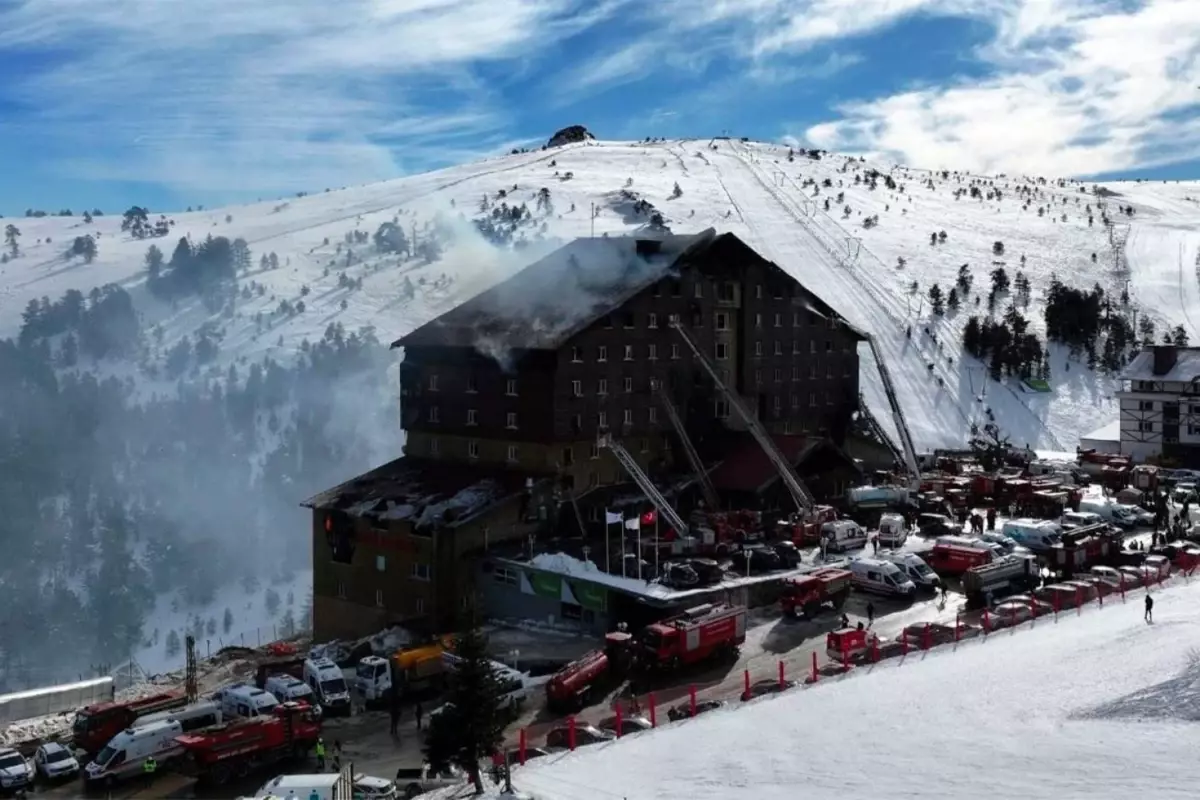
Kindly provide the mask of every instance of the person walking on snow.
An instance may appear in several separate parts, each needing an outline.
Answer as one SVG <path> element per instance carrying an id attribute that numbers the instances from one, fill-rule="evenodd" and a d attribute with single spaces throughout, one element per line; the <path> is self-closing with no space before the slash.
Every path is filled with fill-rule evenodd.
<path id="1" fill-rule="evenodd" d="M 868 622 L 868 627 L 873 624 L 874 617 L 875 613 L 875 608 L 871 602 L 867 602 L 866 611 Z"/>
<path id="2" fill-rule="evenodd" d="M 1153 599 L 1148 593 L 1145 598 L 1145 608 L 1144 619 L 1148 622 L 1152 622 Z"/>

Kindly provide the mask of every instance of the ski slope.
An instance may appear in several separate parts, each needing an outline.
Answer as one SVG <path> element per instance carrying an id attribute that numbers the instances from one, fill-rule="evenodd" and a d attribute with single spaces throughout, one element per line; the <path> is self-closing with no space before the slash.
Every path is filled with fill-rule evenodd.
<path id="1" fill-rule="evenodd" d="M 908 657 L 781 694 L 707 713 L 701 717 L 560 756 L 546 756 L 514 771 L 514 789 L 533 800 L 592 800 L 674 798 L 698 800 L 791 800 L 795 798 L 909 798 L 957 800 L 977 796 L 1050 800 L 1065 798 L 1193 798 L 1200 783 L 1192 768 L 1200 690 L 1200 622 L 1193 611 L 1200 600 L 1200 583 L 1155 590 L 1154 624 L 1143 622 L 1142 594 L 1074 612 Z M 460 790 L 444 792 L 438 799 L 467 795 Z"/>
<path id="2" fill-rule="evenodd" d="M 1160 330 L 1180 324 L 1200 342 L 1200 233 L 1200 184 L 1110 184 L 1109 206 L 1133 204 L 1135 216 L 1116 219 L 1126 241 L 1122 260 L 1099 218 L 1089 227 L 1084 207 L 1099 200 L 1076 182 L 929 172 L 829 154 L 815 161 L 777 145 L 727 140 L 596 142 L 500 157 L 407 178 L 234 207 L 175 214 L 169 237 L 141 241 L 121 232 L 117 211 L 86 224 L 79 216 L 12 219 L 21 231 L 20 256 L 0 267 L 0 336 L 15 335 L 28 301 L 116 282 L 131 292 L 148 328 L 160 326 L 162 338 L 148 343 L 148 361 L 160 360 L 173 343 L 207 325 L 219 329 L 221 356 L 210 370 L 268 355 L 284 360 L 336 322 L 350 330 L 373 325 L 381 341 L 390 341 L 512 274 L 553 242 L 591 234 L 627 234 L 646 224 L 619 194 L 625 188 L 653 203 L 678 234 L 714 227 L 742 237 L 875 337 L 918 448 L 961 445 L 989 408 L 1014 444 L 1057 450 L 1073 450 L 1079 436 L 1116 415 L 1111 382 L 1053 348 L 1051 393 L 1030 393 L 1014 381 L 992 382 L 984 365 L 960 353 L 960 332 L 969 314 L 985 314 L 989 272 L 1001 264 L 1012 278 L 1019 268 L 1032 280 L 1033 300 L 1025 315 L 1040 332 L 1042 297 L 1052 275 L 1075 288 L 1098 284 L 1117 295 L 1127 285 L 1139 315 L 1154 318 Z M 162 303 L 145 292 L 144 254 L 152 242 L 169 257 L 180 235 L 198 242 L 209 234 L 248 240 L 255 264 L 238 282 L 263 288 L 238 301 L 232 319 L 207 313 L 198 300 Z M 392 219 L 418 237 L 439 214 L 455 240 L 434 262 L 377 253 L 371 243 L 344 243 L 353 230 L 368 235 Z M 527 203 L 533 217 L 524 234 L 533 247 L 523 252 L 493 247 L 473 230 L 483 196 L 497 206 L 501 189 L 513 205 Z M 974 292 L 959 312 L 933 318 L 926 297 L 932 283 L 948 290 L 963 263 L 973 272 Z M 864 346 L 861 379 L 867 402 L 890 435 L 896 433 L 878 371 Z M 99 253 L 92 265 L 63 255 L 74 236 L 97 235 Z M 964 193 L 971 185 L 1003 191 L 998 199 L 972 198 Z M 544 186 L 551 194 L 553 211 L 535 210 L 535 195 Z M 874 190 L 857 182 L 869 169 L 882 173 Z M 258 259 L 273 251 L 281 267 L 263 271 Z M 282 300 L 305 303 L 303 313 L 280 313 Z M 946 231 L 946 242 L 931 246 L 930 233 Z M 360 289 L 339 280 L 340 273 L 363 282 Z M 993 242 L 1004 242 L 1004 256 L 993 256 Z M 865 229 L 862 220 L 875 215 L 879 224 Z M 882 175 L 892 176 L 897 188 L 887 189 Z M 683 196 L 670 198 L 677 182 Z"/>

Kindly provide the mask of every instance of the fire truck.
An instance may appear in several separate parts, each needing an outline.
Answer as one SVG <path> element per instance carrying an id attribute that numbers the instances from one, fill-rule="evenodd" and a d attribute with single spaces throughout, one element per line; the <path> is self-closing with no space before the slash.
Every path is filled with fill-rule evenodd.
<path id="1" fill-rule="evenodd" d="M 262 767 L 290 759 L 301 760 L 315 746 L 321 731 L 320 721 L 309 704 L 302 702 L 286 702 L 275 707 L 271 716 L 242 719 L 174 738 L 185 752 L 180 764 L 180 771 L 195 777 L 198 783 L 206 785 L 221 785 L 233 778 L 241 778 Z"/>
<path id="2" fill-rule="evenodd" d="M 677 616 L 647 626 L 640 634 L 636 660 L 639 668 L 650 670 L 661 669 L 675 669 L 709 659 L 718 654 L 735 654 L 745 640 L 746 620 L 746 608 L 727 604 L 704 604 L 687 610 Z"/>
<path id="3" fill-rule="evenodd" d="M 853 575 L 847 570 L 836 568 L 823 568 L 807 574 L 785 580 L 783 593 L 780 602 L 783 615 L 794 617 L 801 614 L 807 619 L 815 617 L 825 605 L 836 611 L 843 607 L 849 595 Z"/>
<path id="4" fill-rule="evenodd" d="M 150 714 L 182 708 L 188 704 L 187 695 L 181 692 L 168 692 L 131 700 L 106 702 L 87 706 L 77 712 L 72 728 L 73 747 L 84 751 L 90 756 L 95 755 L 118 733 L 133 726 L 138 719 Z"/>
<path id="5" fill-rule="evenodd" d="M 1010 554 L 998 558 L 990 562 L 971 566 L 962 575 L 962 586 L 969 608 L 981 608 L 1002 597 L 1027 590 L 1038 583 L 1038 573 L 1035 559 L 1027 555 Z"/>
<path id="6" fill-rule="evenodd" d="M 594 694 L 622 680 L 628 673 L 630 662 L 630 649 L 631 635 L 621 630 L 607 634 L 605 648 L 591 651 L 560 669 L 546 684 L 547 704 L 550 709 L 556 711 L 575 711 L 588 704 Z"/>

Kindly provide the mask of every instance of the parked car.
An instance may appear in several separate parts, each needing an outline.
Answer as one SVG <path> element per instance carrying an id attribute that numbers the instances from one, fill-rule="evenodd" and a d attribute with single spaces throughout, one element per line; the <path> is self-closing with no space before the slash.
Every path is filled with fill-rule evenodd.
<path id="1" fill-rule="evenodd" d="M 1033 617 L 1031 606 L 1024 602 L 1008 600 L 999 604 L 990 613 L 990 624 L 993 629 L 1021 624 Z"/>
<path id="2" fill-rule="evenodd" d="M 620 736 L 626 736 L 643 731 L 652 729 L 654 727 L 650 720 L 644 717 L 635 715 L 636 716 L 623 716 L 621 719 L 620 730 Z M 600 722 L 598 727 L 602 730 L 617 734 L 617 719 L 615 716 L 606 719 Z"/>
<path id="3" fill-rule="evenodd" d="M 48 742 L 38 747 L 34 757 L 35 770 L 39 776 L 47 781 L 55 781 L 73 779 L 79 775 L 80 765 L 78 761 L 69 749 L 56 742 Z"/>
<path id="4" fill-rule="evenodd" d="M 524 754 L 526 763 L 545 756 L 554 754 L 561 751 L 557 748 L 537 747 L 527 747 Z M 509 765 L 519 765 L 521 762 L 521 754 L 519 749 L 508 750 L 507 757 Z"/>
<path id="5" fill-rule="evenodd" d="M 353 778 L 353 794 L 356 799 L 367 800 L 395 800 L 400 797 L 399 790 L 395 782 L 384 778 L 360 774 L 356 774 Z"/>
<path id="6" fill-rule="evenodd" d="M 467 776 L 455 766 L 446 771 L 439 773 L 432 771 L 428 765 L 417 768 L 399 768 L 396 773 L 395 784 L 401 796 L 409 800 L 422 794 L 450 787 L 462 785 L 467 780 Z"/>
<path id="7" fill-rule="evenodd" d="M 690 701 L 671 707 L 668 711 L 668 720 L 675 721 L 690 718 L 692 715 Z M 723 707 L 724 703 L 718 700 L 698 700 L 696 704 L 695 715 L 698 716 L 703 713 Z"/>
<path id="8" fill-rule="evenodd" d="M 1166 555 L 1148 555 L 1143 562 L 1143 568 L 1151 568 L 1156 571 L 1158 579 L 1164 579 L 1169 576 L 1171 569 L 1171 561 Z"/>
<path id="9" fill-rule="evenodd" d="M 786 680 L 781 682 L 777 679 L 763 679 L 752 684 L 748 692 L 743 691 L 741 698 L 744 701 L 767 695 L 781 692 L 796 686 L 797 682 L 793 680 Z"/>
<path id="10" fill-rule="evenodd" d="M 1159 571 L 1156 567 L 1143 564 L 1139 566 L 1122 566 L 1117 569 L 1126 579 L 1125 587 L 1129 588 L 1138 586 L 1142 586 L 1157 582 L 1159 578 Z"/>
<path id="11" fill-rule="evenodd" d="M 606 731 L 594 726 L 585 724 L 576 726 L 574 731 L 576 747 L 605 742 L 615 739 L 615 735 L 610 731 Z M 546 735 L 545 742 L 546 746 L 552 748 L 570 748 L 570 732 L 568 727 L 564 725 L 553 729 Z"/>
<path id="12" fill-rule="evenodd" d="M 985 543 L 999 548 L 1003 554 L 1011 554 L 1023 548 L 1019 545 L 1017 541 L 1010 537 L 998 532 L 993 531 L 983 533 L 978 537 Z"/>
<path id="13" fill-rule="evenodd" d="M 947 516 L 943 514 L 923 513 L 918 516 L 917 527 L 921 536 L 928 538 L 962 534 L 962 526 L 955 523 Z"/>
<path id="14" fill-rule="evenodd" d="M 9 748 L 0 748 L 0 793 L 8 793 L 23 790 L 33 783 L 34 772 L 26 759 L 17 750 Z"/>

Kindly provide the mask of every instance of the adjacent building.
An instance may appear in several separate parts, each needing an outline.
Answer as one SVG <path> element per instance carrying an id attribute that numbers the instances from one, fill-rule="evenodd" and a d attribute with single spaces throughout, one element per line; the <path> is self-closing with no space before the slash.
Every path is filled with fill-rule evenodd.
<path id="1" fill-rule="evenodd" d="M 1139 461 L 1159 461 L 1182 467 L 1200 467 L 1200 348 L 1159 345 L 1147 348 L 1137 355 L 1121 373 L 1122 388 L 1115 393 L 1120 405 L 1120 453 Z"/>
<path id="2" fill-rule="evenodd" d="M 476 602 L 474 562 L 485 548 L 518 546 L 554 531 L 561 506 L 580 525 L 601 519 L 616 493 L 643 500 L 613 455 L 597 443 L 601 433 L 611 434 L 672 497 L 685 490 L 692 471 L 681 453 L 681 427 L 708 468 L 757 446 L 692 350 L 694 344 L 793 460 L 826 477 L 837 492 L 856 469 L 841 449 L 859 400 L 859 344 L 865 337 L 805 286 L 733 235 L 706 231 L 697 235 L 577 239 L 392 344 L 405 350 L 400 372 L 400 419 L 407 438 L 404 457 L 307 501 L 314 513 L 314 624 L 318 638 L 367 633 L 394 621 L 445 630 Z M 763 457 L 748 470 L 731 468 L 713 475 L 742 498 L 772 503 L 770 465 Z"/>

